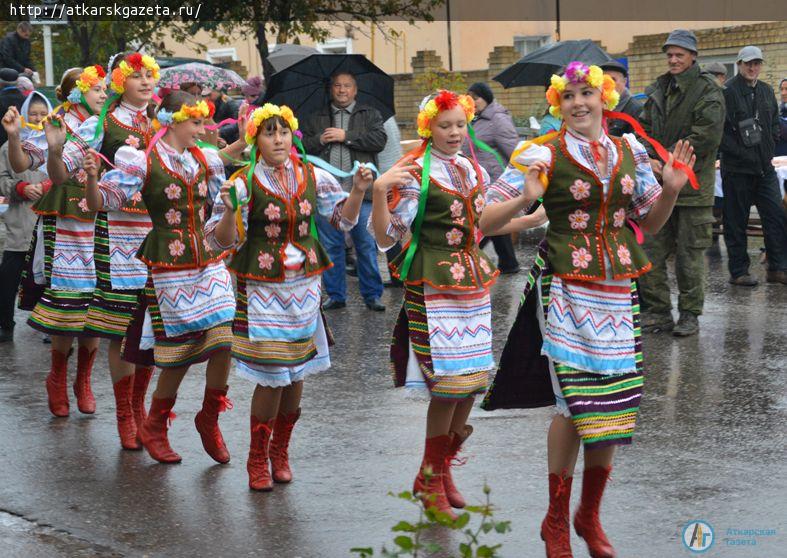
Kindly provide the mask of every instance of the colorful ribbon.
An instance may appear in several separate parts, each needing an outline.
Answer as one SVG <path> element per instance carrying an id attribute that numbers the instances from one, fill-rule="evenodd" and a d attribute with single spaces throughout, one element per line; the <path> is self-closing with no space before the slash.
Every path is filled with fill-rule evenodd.
<path id="1" fill-rule="evenodd" d="M 412 237 L 400 270 L 399 278 L 403 283 L 407 279 L 414 255 L 417 250 L 420 236 L 420 232 L 425 213 L 425 210 L 429 187 L 429 181 L 431 162 L 432 141 L 429 140 L 425 148 L 422 168 L 421 181 L 421 188 L 417 213 L 413 223 Z"/>

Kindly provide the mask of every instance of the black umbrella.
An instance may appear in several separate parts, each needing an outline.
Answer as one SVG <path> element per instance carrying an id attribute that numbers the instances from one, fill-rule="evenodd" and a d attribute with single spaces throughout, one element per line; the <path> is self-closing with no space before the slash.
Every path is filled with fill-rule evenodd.
<path id="1" fill-rule="evenodd" d="M 313 54 L 319 54 L 318 50 L 314 48 L 295 44 L 277 44 L 270 53 L 268 59 L 276 73 L 307 57 Z"/>
<path id="2" fill-rule="evenodd" d="M 569 40 L 548 44 L 528 54 L 493 78 L 505 88 L 520 86 L 546 86 L 549 82 L 551 75 L 563 68 L 573 61 L 579 61 L 589 65 L 593 64 L 600 65 L 613 60 L 607 53 L 591 40 Z"/>
<path id="3" fill-rule="evenodd" d="M 394 79 L 360 54 L 313 54 L 273 75 L 267 87 L 263 101 L 278 104 L 285 104 L 293 110 L 298 118 L 303 118 L 327 105 L 330 101 L 329 93 L 331 76 L 339 72 L 345 72 L 354 76 L 358 87 L 357 102 L 371 106 L 377 109 L 385 120 L 394 115 Z"/>

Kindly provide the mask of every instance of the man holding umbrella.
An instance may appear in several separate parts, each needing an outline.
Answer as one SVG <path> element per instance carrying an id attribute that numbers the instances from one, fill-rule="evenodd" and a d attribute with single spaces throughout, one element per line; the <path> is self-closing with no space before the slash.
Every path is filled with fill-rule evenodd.
<path id="1" fill-rule="evenodd" d="M 358 90 L 355 76 L 345 72 L 338 72 L 330 78 L 330 104 L 307 117 L 303 128 L 303 144 L 307 153 L 317 156 L 343 171 L 350 171 L 356 161 L 363 163 L 376 163 L 378 154 L 384 147 L 387 139 L 381 114 L 373 107 L 356 102 Z M 371 211 L 371 192 L 367 192 L 361 209 L 358 223 L 350 232 L 357 254 L 357 267 L 361 294 L 368 308 L 377 311 L 385 310 L 379 299 L 383 291 L 383 284 L 377 263 L 377 250 L 375 242 L 367 230 L 366 224 Z M 346 307 L 345 246 L 343 234 L 335 229 L 323 218 L 317 216 L 316 220 L 321 240 L 335 266 L 323 274 L 325 286 L 329 299 L 322 307 L 327 310 Z M 341 183 L 348 192 L 352 183 L 351 177 Z"/>

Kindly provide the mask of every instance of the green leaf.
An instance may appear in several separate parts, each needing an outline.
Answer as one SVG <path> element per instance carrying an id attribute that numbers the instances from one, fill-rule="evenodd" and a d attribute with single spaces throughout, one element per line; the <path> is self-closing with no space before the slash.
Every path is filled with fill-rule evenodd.
<path id="1" fill-rule="evenodd" d="M 453 523 L 453 529 L 460 529 L 464 527 L 469 523 L 470 519 L 470 513 L 463 513 L 457 517 L 457 518 Z"/>
<path id="2" fill-rule="evenodd" d="M 401 521 L 391 529 L 395 532 L 416 532 L 416 527 L 410 523 L 405 521 Z"/>
<path id="3" fill-rule="evenodd" d="M 471 558 L 472 556 L 472 549 L 470 545 L 466 543 L 460 543 L 459 547 L 460 553 L 461 551 L 462 558 Z"/>
<path id="4" fill-rule="evenodd" d="M 510 531 L 511 529 L 510 525 L 510 521 L 503 521 L 495 523 L 495 529 L 497 533 L 505 533 Z"/>
<path id="5" fill-rule="evenodd" d="M 351 547 L 350 552 L 354 553 L 358 553 L 361 554 L 361 558 L 366 558 L 372 556 L 373 556 L 374 552 L 373 548 L 369 547 L 363 548 L 355 547 L 357 548 L 352 548 Z"/>
<path id="6" fill-rule="evenodd" d="M 483 532 L 483 533 L 487 534 L 492 531 L 494 527 L 493 523 L 486 522 L 481 525 L 481 528 Z"/>
<path id="7" fill-rule="evenodd" d="M 395 538 L 393 542 L 400 547 L 405 550 L 410 550 L 414 547 L 411 537 L 406 536 L 402 535 Z"/>
<path id="8" fill-rule="evenodd" d="M 486 507 L 484 506 L 465 506 L 464 511 L 472 513 L 482 513 L 485 511 Z"/>
<path id="9" fill-rule="evenodd" d="M 475 555 L 479 558 L 492 558 L 494 555 L 494 551 L 490 548 L 482 544 L 477 550 Z"/>

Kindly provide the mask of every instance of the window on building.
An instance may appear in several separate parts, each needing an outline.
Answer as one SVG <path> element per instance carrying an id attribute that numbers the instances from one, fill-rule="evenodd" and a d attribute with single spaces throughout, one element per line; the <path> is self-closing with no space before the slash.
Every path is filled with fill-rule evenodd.
<path id="1" fill-rule="evenodd" d="M 545 45 L 550 42 L 550 35 L 538 35 L 534 36 L 514 36 L 514 46 L 521 56 L 524 56 Z"/>
<path id="2" fill-rule="evenodd" d="M 337 38 L 335 39 L 330 39 L 324 42 L 316 44 L 316 47 L 319 52 L 329 54 L 353 54 L 352 43 L 352 38 Z"/>
<path id="3" fill-rule="evenodd" d="M 235 47 L 230 47 L 228 48 L 224 48 L 208 49 L 206 55 L 208 61 L 214 64 L 219 63 L 230 62 L 238 60 L 236 49 Z"/>

